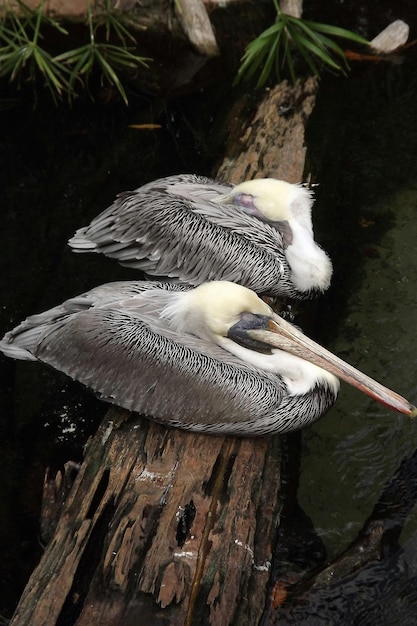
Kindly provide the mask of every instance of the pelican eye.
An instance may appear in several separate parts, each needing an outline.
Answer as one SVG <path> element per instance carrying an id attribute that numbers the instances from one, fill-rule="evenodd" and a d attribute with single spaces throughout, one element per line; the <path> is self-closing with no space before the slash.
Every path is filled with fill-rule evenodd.
<path id="1" fill-rule="evenodd" d="M 248 311 L 244 311 L 239 314 L 240 321 L 241 320 L 248 320 L 252 318 L 254 314 Z"/>
<path id="2" fill-rule="evenodd" d="M 229 330 L 227 334 L 228 338 L 248 349 L 266 354 L 271 354 L 271 347 L 255 339 L 252 339 L 247 331 L 256 330 L 263 330 L 267 329 L 267 325 L 270 320 L 270 317 L 266 315 L 253 313 L 244 311 L 240 315 L 240 319 Z"/>
<path id="3" fill-rule="evenodd" d="M 270 222 L 269 218 L 261 211 L 258 208 L 255 204 L 254 200 L 254 196 L 247 194 L 239 193 L 241 194 L 236 194 L 233 198 L 233 204 L 237 206 L 248 215 L 255 217 L 261 221 L 266 223 Z"/>
<path id="4" fill-rule="evenodd" d="M 270 321 L 270 316 L 263 314 L 253 313 L 249 311 L 245 311 L 239 314 L 239 319 L 236 323 L 235 326 L 240 328 L 242 330 L 261 329 L 266 328 L 269 321 Z"/>
<path id="5" fill-rule="evenodd" d="M 256 208 L 254 204 L 254 198 L 252 195 L 243 193 L 238 193 L 233 196 L 233 203 L 247 208 Z"/>
<path id="6" fill-rule="evenodd" d="M 260 312 L 256 312 L 248 310 L 244 310 L 239 313 L 239 319 L 243 321 L 247 320 L 251 320 L 261 318 L 269 317 L 267 313 L 265 313 L 265 311 Z M 269 308 L 267 305 L 265 308 Z M 271 314 L 272 316 L 272 312 L 271 310 Z"/>

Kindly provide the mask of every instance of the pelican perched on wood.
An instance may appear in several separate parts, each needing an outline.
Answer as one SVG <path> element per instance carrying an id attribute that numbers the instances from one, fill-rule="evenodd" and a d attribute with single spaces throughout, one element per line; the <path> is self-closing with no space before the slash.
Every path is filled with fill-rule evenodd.
<path id="1" fill-rule="evenodd" d="M 312 192 L 305 187 L 269 178 L 246 181 L 234 187 L 201 176 L 181 175 L 156 180 L 133 191 L 120 194 L 112 205 L 92 221 L 89 226 L 79 229 L 68 242 L 75 252 L 99 252 L 117 259 L 124 265 L 136 267 L 150 276 L 175 279 L 195 286 L 209 280 L 227 280 L 239 283 L 261 294 L 284 297 L 304 298 L 328 288 L 332 272 L 331 262 L 326 254 L 314 240 L 311 213 L 313 201 Z"/>
<path id="2" fill-rule="evenodd" d="M 334 404 L 339 388 L 338 375 L 386 405 L 405 414 L 415 416 L 417 411 L 408 401 L 369 378 L 321 347 L 274 313 L 271 308 L 252 291 L 232 283 L 214 281 L 190 290 L 177 291 L 177 285 L 148 282 L 119 282 L 103 285 L 46 312 L 28 318 L 2 339 L 0 349 L 13 358 L 43 361 L 90 387 L 104 400 L 145 415 L 165 424 L 195 431 L 220 434 L 259 435 L 292 431 L 303 427 L 316 420 Z"/>

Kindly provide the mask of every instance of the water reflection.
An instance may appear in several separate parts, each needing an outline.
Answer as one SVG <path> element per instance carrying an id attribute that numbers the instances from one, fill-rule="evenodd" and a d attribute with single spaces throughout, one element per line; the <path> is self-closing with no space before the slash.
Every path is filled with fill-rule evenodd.
<path id="1" fill-rule="evenodd" d="M 289 587 L 285 605 L 275 609 L 272 621 L 264 622 L 290 624 L 296 623 L 321 624 L 366 624 L 371 625 L 404 623 L 413 625 L 415 618 L 413 611 L 416 606 L 417 596 L 415 585 L 417 573 L 417 537 L 415 533 L 400 549 L 398 542 L 405 521 L 414 507 L 417 499 L 417 450 L 409 458 L 404 459 L 391 481 L 387 484 L 373 510 L 354 543 L 327 568 L 311 574 L 309 582 L 305 580 Z"/>

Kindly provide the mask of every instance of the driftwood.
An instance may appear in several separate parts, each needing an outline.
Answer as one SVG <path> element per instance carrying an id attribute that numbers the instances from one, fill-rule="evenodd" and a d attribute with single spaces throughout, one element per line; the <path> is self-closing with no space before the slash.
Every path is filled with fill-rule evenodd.
<path id="1" fill-rule="evenodd" d="M 112 407 L 93 439 L 88 443 L 79 473 L 63 507 L 56 530 L 26 588 L 11 622 L 13 626 L 33 626 L 66 624 L 111 626 L 135 624 L 257 624 L 261 617 L 268 593 L 268 583 L 280 512 L 280 438 L 243 439 L 196 435 L 167 428 Z M 294 90 L 285 83 L 266 93 L 257 110 L 248 120 L 247 112 L 237 120 L 236 128 L 246 126 L 237 151 L 233 146 L 234 132 L 219 174 L 232 180 L 257 174 L 288 178 L 297 181 L 303 178 L 305 147 L 303 143 L 303 128 L 314 103 L 315 83 L 309 80 L 297 84 Z M 290 108 L 282 112 L 283 102 Z"/>
<path id="2" fill-rule="evenodd" d="M 94 621 L 104 625 L 137 623 L 139 617 L 147 623 L 193 624 L 197 619 L 210 623 L 253 623 L 261 611 L 269 573 L 268 558 L 272 551 L 271 539 L 277 503 L 275 492 L 279 483 L 279 450 L 271 449 L 267 464 L 265 458 L 270 442 L 195 436 L 161 427 L 114 410 L 108 416 L 89 446 L 78 477 L 64 508 L 55 535 L 30 581 L 12 622 L 16 624 L 55 624 L 65 617 L 65 623 L 90 624 Z M 248 622 L 242 621 L 241 611 L 251 617 Z"/>

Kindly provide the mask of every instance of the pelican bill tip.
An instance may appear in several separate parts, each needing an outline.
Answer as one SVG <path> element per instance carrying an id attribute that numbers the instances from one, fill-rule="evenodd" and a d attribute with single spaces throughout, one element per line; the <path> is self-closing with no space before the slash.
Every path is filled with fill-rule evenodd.
<path id="1" fill-rule="evenodd" d="M 410 405 L 410 411 L 409 415 L 412 419 L 417 417 L 417 407 L 413 405 Z"/>

